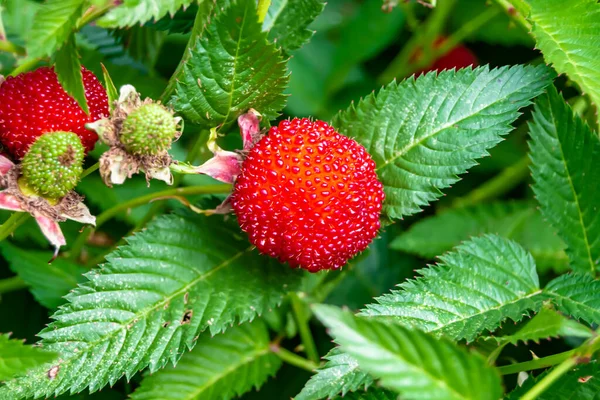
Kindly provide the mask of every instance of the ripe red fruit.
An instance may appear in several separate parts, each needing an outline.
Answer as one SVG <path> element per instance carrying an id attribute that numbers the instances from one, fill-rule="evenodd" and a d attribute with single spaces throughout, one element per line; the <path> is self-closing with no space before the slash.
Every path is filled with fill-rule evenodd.
<path id="1" fill-rule="evenodd" d="M 433 62 L 430 66 L 419 71 L 415 74 L 418 75 L 431 71 L 440 71 L 444 70 L 465 68 L 470 66 L 474 67 L 478 65 L 478 61 L 476 57 L 468 48 L 461 44 L 451 50 L 442 56 L 433 61 Z M 438 37 L 433 44 L 433 48 L 436 49 L 440 48 L 447 38 L 444 37 Z M 413 61 L 421 56 L 421 52 L 417 52 L 413 57 Z"/>
<path id="2" fill-rule="evenodd" d="M 262 252 L 288 263 L 293 267 L 300 267 L 315 272 L 320 270 L 340 268 L 353 256 L 366 248 L 376 235 L 380 227 L 379 215 L 384 197 L 383 188 L 376 175 L 374 162 L 365 149 L 353 139 L 341 135 L 325 122 L 297 119 L 283 121 L 275 127 L 251 149 L 242 165 L 241 173 L 237 178 L 231 199 L 231 204 L 242 229 L 248 233 L 251 242 Z"/>
<path id="3" fill-rule="evenodd" d="M 85 124 L 99 119 L 104 115 L 108 115 L 108 102 L 106 92 L 93 73 L 82 67 L 83 79 L 88 107 L 91 114 L 86 115 L 77 102 L 63 90 L 52 67 L 43 67 L 34 71 L 7 78 L 5 82 L 0 85 L 0 142 L 15 158 L 22 158 L 36 138 L 47 132 L 64 131 L 78 134 L 87 152 L 92 150 L 98 138 L 96 133 L 85 128 Z"/>

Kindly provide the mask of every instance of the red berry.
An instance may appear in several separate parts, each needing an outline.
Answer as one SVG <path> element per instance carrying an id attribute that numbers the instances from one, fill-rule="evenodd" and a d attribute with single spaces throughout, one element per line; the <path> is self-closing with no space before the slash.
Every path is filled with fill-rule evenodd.
<path id="1" fill-rule="evenodd" d="M 53 68 L 43 67 L 34 71 L 7 78 L 0 86 L 0 141 L 9 152 L 16 158 L 22 158 L 30 146 L 42 133 L 60 131 L 73 132 L 79 136 L 87 152 L 92 150 L 98 138 L 96 133 L 85 128 L 86 123 L 95 121 L 108 114 L 108 102 L 106 92 L 93 73 L 82 67 L 82 72 L 87 102 L 90 114 L 86 115 L 77 102 L 66 93 L 59 82 Z"/>
<path id="2" fill-rule="evenodd" d="M 379 216 L 384 198 L 383 188 L 376 175 L 374 162 L 365 149 L 353 139 L 341 135 L 325 122 L 297 119 L 283 121 L 275 127 L 252 148 L 243 163 L 241 173 L 236 180 L 231 200 L 232 206 L 242 229 L 248 233 L 250 240 L 261 252 L 277 258 L 293 267 L 300 267 L 315 272 L 320 270 L 341 268 L 352 256 L 366 249 L 380 228 Z"/>
<path id="3" fill-rule="evenodd" d="M 469 49 L 463 45 L 459 45 L 453 48 L 442 56 L 433 61 L 433 63 L 428 67 L 421 70 L 416 73 L 417 76 L 430 71 L 440 71 L 444 70 L 465 68 L 471 66 L 475 67 L 478 65 L 478 61 L 474 54 Z M 436 49 L 440 48 L 447 38 L 444 37 L 438 37 L 433 44 L 433 48 Z M 421 52 L 417 52 L 413 58 L 413 62 L 421 56 Z"/>

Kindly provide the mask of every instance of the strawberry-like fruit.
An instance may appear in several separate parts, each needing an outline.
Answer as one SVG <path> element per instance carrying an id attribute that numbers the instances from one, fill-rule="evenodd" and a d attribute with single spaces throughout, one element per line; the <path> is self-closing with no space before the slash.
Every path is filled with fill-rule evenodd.
<path id="1" fill-rule="evenodd" d="M 58 80 L 53 68 L 43 67 L 34 71 L 7 78 L 5 82 L 0 85 L 0 142 L 14 157 L 21 158 L 25 155 L 29 147 L 38 137 L 47 132 L 62 131 L 72 132 L 78 135 L 87 152 L 92 150 L 98 138 L 96 133 L 85 128 L 86 123 L 95 121 L 108 114 L 108 102 L 106 92 L 93 73 L 84 68 L 82 70 L 86 98 L 90 114 L 86 115 L 77 102 L 64 91 Z"/>
<path id="2" fill-rule="evenodd" d="M 268 132 L 249 152 L 242 165 L 241 172 L 235 183 L 231 199 L 231 205 L 243 230 L 248 233 L 250 240 L 261 252 L 277 258 L 293 267 L 299 267 L 315 272 L 320 270 L 340 268 L 353 256 L 367 247 L 377 234 L 380 227 L 379 217 L 384 197 L 383 188 L 376 175 L 374 162 L 364 148 L 354 140 L 339 134 L 325 122 L 297 119 L 283 121 Z"/>
<path id="3" fill-rule="evenodd" d="M 172 113 L 162 105 L 155 103 L 142 104 L 138 109 L 130 113 L 123 122 L 122 129 L 120 133 L 120 141 L 129 153 L 137 155 L 157 155 L 170 149 L 172 141 L 178 133 L 178 124 Z"/>
<path id="4" fill-rule="evenodd" d="M 43 134 L 30 146 L 29 150 L 22 160 L 21 166 L 22 179 L 19 183 L 23 190 L 29 188 L 39 195 L 52 199 L 58 199 L 63 197 L 76 186 L 83 171 L 82 165 L 85 154 L 85 150 L 78 136 L 73 133 L 60 131 Z"/>

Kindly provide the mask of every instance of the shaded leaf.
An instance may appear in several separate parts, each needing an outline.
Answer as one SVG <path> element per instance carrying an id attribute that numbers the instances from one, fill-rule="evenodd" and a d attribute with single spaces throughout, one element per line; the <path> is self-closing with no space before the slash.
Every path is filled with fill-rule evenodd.
<path id="1" fill-rule="evenodd" d="M 266 33 L 262 31 L 257 19 L 255 1 L 246 0 L 233 5 L 209 24 L 193 49 L 177 85 L 177 91 L 172 103 L 176 111 L 188 120 L 204 127 L 212 127 L 220 125 L 227 127 L 233 123 L 238 116 L 250 108 L 256 109 L 267 119 L 274 119 L 285 104 L 285 97 L 283 93 L 288 81 L 286 66 L 279 50 L 273 45 L 267 42 Z"/>
<path id="2" fill-rule="evenodd" d="M 146 376 L 138 388 L 130 397 L 136 400 L 169 400 L 192 399 L 213 400 L 227 399 L 242 395 L 254 387 L 258 389 L 269 377 L 274 375 L 281 365 L 281 361 L 269 348 L 269 335 L 265 324 L 260 319 L 228 330 L 223 334 L 212 337 L 206 333 L 201 336 L 193 350 L 182 357 L 176 367 L 170 366 L 152 375 Z"/>
<path id="3" fill-rule="evenodd" d="M 0 382 L 24 373 L 30 369 L 53 360 L 56 358 L 57 354 L 43 350 L 43 349 L 24 344 L 23 340 L 11 340 L 8 335 L 0 334 Z"/>
<path id="4" fill-rule="evenodd" d="M 502 389 L 498 372 L 487 364 L 481 356 L 475 353 L 470 353 L 444 338 L 438 340 L 429 334 L 398 325 L 375 320 L 357 317 L 350 313 L 331 306 L 319 305 L 314 307 L 315 313 L 344 351 L 356 358 L 361 368 L 379 379 L 382 386 L 399 392 L 403 399 L 485 399 L 496 400 L 502 396 Z"/>
<path id="5" fill-rule="evenodd" d="M 560 276 L 549 283 L 544 289 L 544 293 L 549 296 L 560 311 L 579 320 L 583 320 L 591 324 L 600 324 L 600 282 L 587 274 L 575 273 Z"/>
<path id="6" fill-rule="evenodd" d="M 310 40 L 314 32 L 306 27 L 321 13 L 325 5 L 324 1 L 318 0 L 288 1 L 289 0 L 276 0 L 271 3 L 265 19 L 263 23 L 263 30 L 268 31 L 268 36 L 270 40 L 280 47 L 287 53 L 297 49 Z"/>
<path id="7" fill-rule="evenodd" d="M 502 136 L 512 129 L 510 125 L 519 115 L 518 110 L 525 106 L 549 84 L 553 73 L 546 67 L 515 66 L 495 69 L 483 67 L 422 75 L 415 80 L 410 78 L 400 83 L 394 82 L 337 115 L 332 123 L 343 134 L 356 138 L 372 156 L 377 165 L 377 172 L 385 188 L 386 196 L 383 211 L 384 215 L 393 219 L 413 214 L 441 195 L 440 189 L 446 188 L 459 180 L 458 175 L 477 164 L 475 160 L 488 154 L 487 150 L 502 140 Z"/>
<path id="8" fill-rule="evenodd" d="M 69 391 L 76 393 L 87 387 L 93 392 L 108 384 L 113 384 L 124 375 L 129 379 L 138 371 L 147 367 L 154 372 L 170 362 L 175 363 L 186 350 L 194 346 L 199 333 L 209 328 L 211 333 L 221 332 L 235 322 L 246 322 L 279 304 L 288 291 L 297 289 L 302 275 L 299 271 L 283 267 L 275 261 L 252 252 L 249 244 L 239 233 L 239 228 L 219 217 L 205 217 L 187 214 L 183 215 L 168 215 L 157 218 L 145 230 L 128 239 L 129 244 L 120 248 L 107 257 L 108 263 L 86 274 L 89 280 L 67 296 L 68 302 L 53 315 L 54 321 L 40 334 L 44 348 L 60 353 L 60 372 L 54 380 L 47 380 L 48 366 L 37 368 L 25 377 L 9 381 L 0 390 L 0 398 L 14 398 L 50 396 Z"/>
<path id="9" fill-rule="evenodd" d="M 89 109 L 86 100 L 80 61 L 75 41 L 75 36 L 72 32 L 66 42 L 56 54 L 55 61 L 55 72 L 60 83 L 66 92 L 73 98 L 74 98 L 85 113 L 89 113 Z"/>
<path id="10" fill-rule="evenodd" d="M 376 388 L 372 387 L 365 391 L 358 391 L 349 393 L 345 396 L 341 396 L 335 397 L 335 400 L 398 400 L 398 394 L 394 392 L 380 388 Z"/>
<path id="11" fill-rule="evenodd" d="M 600 159 L 600 139 L 571 109 L 552 85 L 546 94 L 537 99 L 530 130 L 531 139 L 529 143 L 532 162 L 531 170 L 534 181 L 533 189 L 540 204 L 542 215 L 550 222 L 567 245 L 566 251 L 573 269 L 594 273 L 600 260 L 600 214 L 597 209 L 597 201 L 600 196 L 600 171 L 594 161 Z"/>

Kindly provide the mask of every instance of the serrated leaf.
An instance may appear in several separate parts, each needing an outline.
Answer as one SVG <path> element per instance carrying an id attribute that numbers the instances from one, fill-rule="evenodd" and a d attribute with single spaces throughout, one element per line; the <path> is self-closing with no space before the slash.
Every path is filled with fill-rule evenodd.
<path id="1" fill-rule="evenodd" d="M 562 400 L 567 399 L 588 400 L 597 399 L 600 392 L 600 365 L 595 361 L 588 364 L 583 364 L 578 366 L 573 370 L 566 373 L 553 382 L 543 393 L 536 397 L 537 400 Z M 549 370 L 535 377 L 531 376 L 524 382 L 523 386 L 514 390 L 507 396 L 507 400 L 520 400 L 534 385 L 546 376 L 551 371 Z"/>
<path id="2" fill-rule="evenodd" d="M 363 145 L 372 156 L 377 165 L 377 172 L 385 188 L 386 198 L 382 214 L 393 219 L 413 214 L 441 195 L 440 189 L 448 187 L 459 180 L 458 176 L 476 164 L 475 160 L 487 155 L 487 150 L 501 141 L 503 136 L 512 130 L 510 125 L 519 115 L 519 109 L 529 104 L 531 99 L 541 93 L 550 82 L 553 73 L 546 67 L 515 66 L 493 69 L 482 67 L 422 75 L 415 80 L 410 78 L 400 83 L 393 82 L 335 117 L 333 124 L 342 134 L 353 137 Z"/>
<path id="3" fill-rule="evenodd" d="M 530 0 L 530 14 L 529 18 L 533 23 L 532 31 L 537 43 L 537 47 L 541 50 L 545 60 L 548 64 L 552 64 L 559 73 L 566 73 L 574 81 L 579 84 L 582 90 L 590 95 L 595 104 L 600 108 L 600 4 L 595 0 L 572 0 L 566 9 L 564 0 Z"/>
<path id="4" fill-rule="evenodd" d="M 520 342 L 537 341 L 545 339 L 554 338 L 562 336 L 573 336 L 587 338 L 593 336 L 593 331 L 575 321 L 571 320 L 549 307 L 543 307 L 532 319 L 525 324 L 516 332 L 512 334 L 495 337 L 488 337 L 483 339 L 488 340 L 493 340 L 503 346 L 510 343 L 516 345 Z"/>
<path id="5" fill-rule="evenodd" d="M 281 361 L 270 349 L 269 335 L 266 325 L 260 319 L 237 327 L 231 328 L 223 334 L 212 337 L 206 333 L 201 336 L 193 350 L 182 357 L 175 368 L 170 366 L 152 375 L 146 376 L 138 388 L 130 397 L 135 400 L 174 400 L 189 399 L 216 400 L 227 399 L 240 396 L 254 387 L 258 389 L 269 377 L 274 375 L 281 365 Z"/>
<path id="6" fill-rule="evenodd" d="M 288 81 L 286 66 L 279 50 L 273 45 L 267 42 L 266 33 L 261 31 L 261 25 L 257 19 L 255 1 L 245 0 L 234 4 L 208 25 L 184 66 L 183 73 L 178 82 L 176 94 L 172 101 L 175 110 L 186 119 L 205 128 L 222 125 L 226 128 L 232 124 L 239 115 L 251 108 L 257 109 L 267 120 L 275 118 L 284 105 L 286 97 L 283 93 Z"/>
<path id="7" fill-rule="evenodd" d="M 38 8 L 31 31 L 28 36 L 27 53 L 30 58 L 38 58 L 51 55 L 64 44 L 72 33 L 76 20 L 82 15 L 84 0 L 48 0 L 42 6 Z"/>
<path id="8" fill-rule="evenodd" d="M 160 0 L 125 0 L 122 4 L 112 9 L 104 16 L 97 21 L 97 25 L 107 28 L 118 28 L 131 27 L 138 24 L 142 25 L 147 22 L 152 20 L 157 21 L 168 14 L 172 16 L 181 8 L 188 7 L 194 0 L 172 0 L 168 1 Z"/>
<path id="9" fill-rule="evenodd" d="M 533 259 L 524 249 L 514 242 L 494 235 L 486 235 L 461 244 L 452 252 L 439 257 L 440 262 L 435 266 L 418 270 L 422 277 L 399 284 L 400 289 L 376 299 L 377 303 L 367 305 L 361 314 L 372 319 L 390 320 L 428 332 L 449 337 L 455 340 L 465 339 L 471 341 L 484 330 L 494 331 L 506 319 L 517 321 L 530 312 L 539 310 L 543 299 Z"/>
<path id="10" fill-rule="evenodd" d="M 570 108 L 552 85 L 545 95 L 540 97 L 536 102 L 530 129 L 531 140 L 529 143 L 532 162 L 531 170 L 534 181 L 533 189 L 540 204 L 542 215 L 551 223 L 568 246 L 566 251 L 573 269 L 594 273 L 600 260 L 600 214 L 597 209 L 597 201 L 600 196 L 600 171 L 594 161 L 600 159 L 600 139 Z"/>
<path id="11" fill-rule="evenodd" d="M 6 380 L 18 375 L 23 374 L 32 368 L 50 362 L 56 358 L 57 354 L 24 344 L 23 340 L 11 340 L 8 335 L 0 334 L 0 381 Z"/>
<path id="12" fill-rule="evenodd" d="M 50 254 L 46 251 L 24 250 L 5 241 L 0 244 L 0 252 L 8 262 L 11 269 L 29 286 L 33 295 L 38 302 L 47 308 L 54 309 L 65 302 L 63 298 L 68 292 L 76 287 L 79 282 L 83 279 L 82 274 L 88 270 L 65 259 L 61 258 L 56 259 L 52 264 L 48 264 Z"/>
<path id="13" fill-rule="evenodd" d="M 331 398 L 339 394 L 344 397 L 348 393 L 365 389 L 373 383 L 373 378 L 358 369 L 358 362 L 352 357 L 347 354 L 341 352 L 338 348 L 334 348 L 324 357 L 327 361 L 325 365 L 317 369 L 316 373 L 311 377 L 302 390 L 295 398 L 295 400 L 316 400 L 326 398 Z"/>
<path id="14" fill-rule="evenodd" d="M 339 396 L 335 397 L 335 400 L 397 400 L 398 398 L 397 393 L 384 389 L 372 387 L 365 391 L 358 391 L 350 393 L 344 396 Z"/>
<path id="15" fill-rule="evenodd" d="M 403 399 L 482 399 L 497 400 L 503 394 L 498 372 L 487 364 L 481 356 L 475 353 L 470 353 L 445 338 L 437 339 L 426 333 L 399 325 L 355 316 L 350 313 L 331 306 L 319 305 L 314 307 L 315 314 L 329 330 L 335 341 L 340 345 L 342 350 L 356 358 L 361 368 L 380 380 L 382 386 L 400 393 Z"/>
<path id="16" fill-rule="evenodd" d="M 271 3 L 264 21 L 262 28 L 269 33 L 269 39 L 288 53 L 299 48 L 311 39 L 314 32 L 306 27 L 322 12 L 325 5 L 324 1 L 318 0 L 290 1 L 286 0 L 276 0 Z"/>
<path id="17" fill-rule="evenodd" d="M 450 250 L 461 242 L 475 236 L 486 233 L 493 233 L 516 241 L 532 254 L 539 270 L 552 267 L 558 270 L 564 270 L 568 264 L 568 259 L 564 251 L 565 245 L 555 232 L 542 217 L 538 210 L 530 202 L 495 202 L 470 207 L 453 209 L 439 214 L 421 219 L 400 235 L 394 239 L 390 246 L 392 249 L 399 250 L 425 257 L 431 258 Z"/>
<path id="18" fill-rule="evenodd" d="M 86 114 L 90 114 L 85 95 L 85 90 L 79 57 L 76 46 L 74 33 L 71 33 L 65 43 L 56 54 L 55 61 L 55 70 L 58 79 L 64 90 L 76 101 Z"/>
<path id="19" fill-rule="evenodd" d="M 89 281 L 81 285 L 66 297 L 68 302 L 53 315 L 54 322 L 39 334 L 44 348 L 60 353 L 60 372 L 52 381 L 47 378 L 48 366 L 37 368 L 25 377 L 9 381 L 0 391 L 0 398 L 42 397 L 56 395 L 68 391 L 75 393 L 89 387 L 92 392 L 125 376 L 129 379 L 138 371 L 147 367 L 153 372 L 165 366 L 169 361 L 175 363 L 186 350 L 192 348 L 199 333 L 208 328 L 213 334 L 222 331 L 235 322 L 243 323 L 276 306 L 288 292 L 298 289 L 302 275 L 299 271 L 290 269 L 269 258 L 256 254 L 234 223 L 225 223 L 221 217 L 204 217 L 186 213 L 182 215 L 165 215 L 154 220 L 145 230 L 128 239 L 129 243 L 107 257 L 108 263 L 85 274 Z"/>
<path id="20" fill-rule="evenodd" d="M 600 324 L 600 282 L 587 274 L 575 273 L 560 276 L 549 283 L 544 289 L 544 293 L 550 297 L 558 309 L 560 311 L 579 320 L 583 320 L 591 324 Z"/>
<path id="21" fill-rule="evenodd" d="M 101 64 L 102 72 L 103 70 L 103 75 L 104 85 L 106 89 L 109 106 L 112 111 L 114 107 L 114 102 L 118 100 L 119 95 L 117 90 L 108 71 L 104 65 L 105 64 Z"/>

